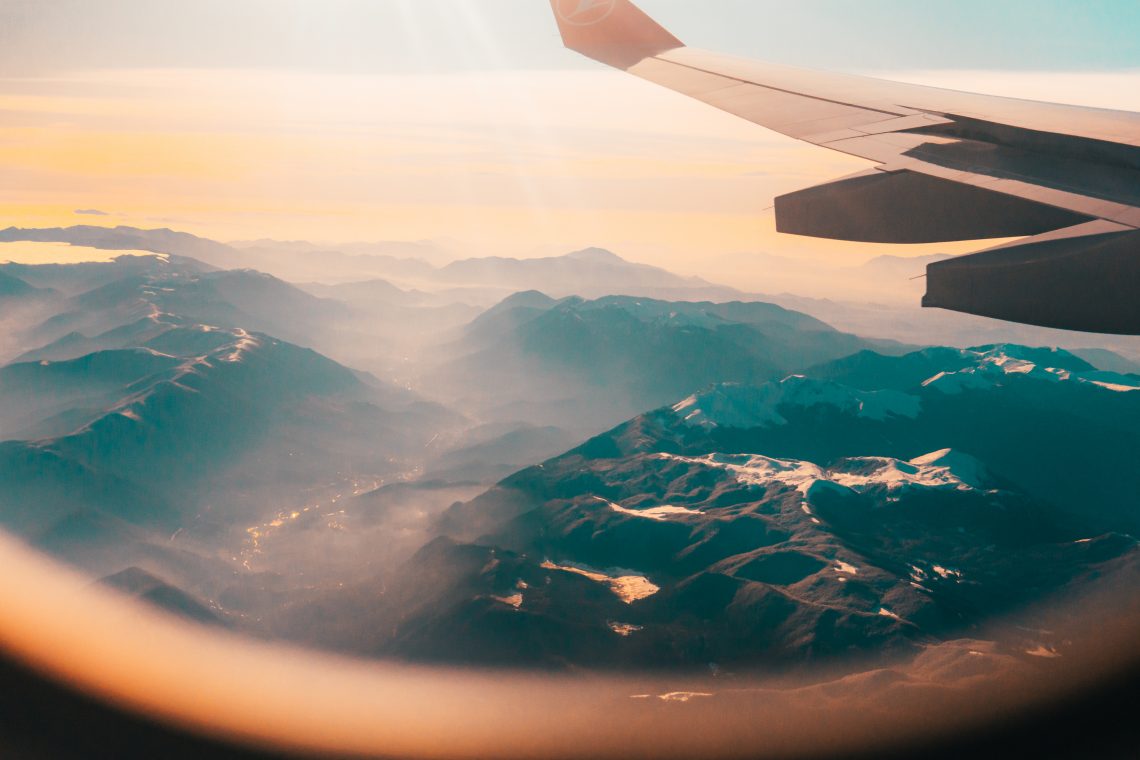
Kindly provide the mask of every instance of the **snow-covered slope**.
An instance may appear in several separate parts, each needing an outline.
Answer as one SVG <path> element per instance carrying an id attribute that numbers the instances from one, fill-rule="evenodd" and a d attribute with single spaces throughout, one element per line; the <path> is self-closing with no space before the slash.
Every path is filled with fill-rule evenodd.
<path id="1" fill-rule="evenodd" d="M 990 479 L 984 464 L 971 456 L 947 448 L 906 461 L 887 457 L 847 457 L 827 466 L 800 460 L 777 459 L 757 454 L 730 454 L 714 453 L 699 457 L 687 457 L 670 454 L 660 454 L 660 458 L 726 471 L 742 483 L 765 487 L 775 484 L 793 486 L 807 497 L 817 484 L 829 484 L 859 492 L 880 489 L 890 492 L 914 488 L 921 489 L 984 490 Z"/>
<path id="2" fill-rule="evenodd" d="M 834 383 L 796 375 L 781 381 L 758 386 L 723 384 L 701 393 L 693 395 L 672 407 L 687 425 L 708 428 L 722 427 L 743 429 L 781 426 L 788 423 L 780 410 L 790 407 L 808 408 L 826 406 L 862 419 L 883 421 L 893 417 L 916 418 L 922 407 L 918 397 L 892 390 L 878 391 L 860 391 Z"/>
<path id="3" fill-rule="evenodd" d="M 923 386 L 947 393 L 953 393 L 990 388 L 1008 381 L 1010 377 L 1028 378 L 1051 383 L 1069 382 L 1079 384 L 1089 384 L 1114 392 L 1128 392 L 1140 390 L 1140 377 L 1098 370 L 1069 352 L 1058 349 L 1036 349 L 1006 344 L 962 350 L 960 355 L 969 362 L 969 366 L 958 370 L 940 372 L 925 380 Z"/>

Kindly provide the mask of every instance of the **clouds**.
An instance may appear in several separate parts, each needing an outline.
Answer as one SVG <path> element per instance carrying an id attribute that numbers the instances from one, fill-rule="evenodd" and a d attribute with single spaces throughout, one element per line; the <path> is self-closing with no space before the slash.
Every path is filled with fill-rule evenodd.
<path id="1" fill-rule="evenodd" d="M 0 110 L 14 116 L 0 125 L 0 226 L 57 226 L 73 224 L 77 213 L 109 223 L 153 227 L 158 221 L 221 240 L 269 237 L 323 240 L 457 238 L 474 254 L 558 253 L 595 244 L 610 247 L 630 257 L 693 273 L 705 273 L 720 254 L 754 250 L 851 266 L 883 253 L 912 255 L 970 250 L 971 244 L 907 247 L 871 246 L 777 235 L 769 208 L 774 196 L 861 170 L 867 163 L 792 140 L 637 79 L 608 71 L 359 75 L 247 70 L 128 70 L 79 73 L 36 81 L 0 80 Z M 1126 86 L 1127 75 L 946 72 L 902 76 L 936 85 L 1140 108 L 1140 91 Z M 758 289 L 767 283 L 762 258 L 750 269 L 730 268 L 733 281 Z"/>
<path id="2" fill-rule="evenodd" d="M 0 214 L 18 223 L 65 223 L 59 214 L 112 208 L 116 222 L 143 224 L 146 219 L 170 216 L 202 220 L 196 231 L 222 238 L 277 236 L 329 239 L 422 238 L 447 235 L 514 250 L 549 243 L 644 240 L 646 244 L 737 246 L 755 225 L 752 214 L 774 190 L 797 186 L 817 160 L 822 174 L 845 172 L 863 163 L 802 146 L 633 79 L 612 72 L 467 74 L 396 76 L 307 75 L 252 71 L 138 71 L 82 75 L 44 84 L 35 98 L 0 87 L 0 107 L 40 115 L 40 129 L 0 128 L 0 177 Z M 78 82 L 87 95 L 73 97 Z"/>

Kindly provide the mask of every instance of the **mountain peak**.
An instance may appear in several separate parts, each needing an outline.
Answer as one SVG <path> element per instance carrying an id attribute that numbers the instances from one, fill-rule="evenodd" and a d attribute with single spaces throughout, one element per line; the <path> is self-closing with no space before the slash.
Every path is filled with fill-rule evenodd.
<path id="1" fill-rule="evenodd" d="M 516 307 L 520 306 L 547 307 L 551 306 L 557 302 L 555 299 L 538 290 L 527 290 L 514 293 L 502 300 L 498 306 L 503 307 Z"/>
<path id="2" fill-rule="evenodd" d="M 987 469 L 981 461 L 970 455 L 954 449 L 949 448 L 933 452 L 910 460 L 909 464 L 935 471 L 944 470 L 946 474 L 952 476 L 964 484 L 974 488 L 982 488 L 990 479 Z"/>
<path id="3" fill-rule="evenodd" d="M 566 254 L 563 258 L 585 261 L 590 261 L 600 263 L 627 263 L 625 259 L 610 251 L 602 248 L 594 247 L 588 248 Z"/>
<path id="4" fill-rule="evenodd" d="M 975 347 L 967 349 L 967 353 L 977 354 L 982 361 L 1001 366 L 1013 362 L 1025 362 L 1043 367 L 1078 372 L 1092 371 L 1096 368 L 1085 360 L 1066 350 L 1054 347 L 1033 347 L 1017 344 L 1003 343 Z"/>
<path id="5" fill-rule="evenodd" d="M 24 281 L 16 277 L 0 272 L 0 297 L 11 296 L 22 296 L 34 293 L 36 289 Z"/>

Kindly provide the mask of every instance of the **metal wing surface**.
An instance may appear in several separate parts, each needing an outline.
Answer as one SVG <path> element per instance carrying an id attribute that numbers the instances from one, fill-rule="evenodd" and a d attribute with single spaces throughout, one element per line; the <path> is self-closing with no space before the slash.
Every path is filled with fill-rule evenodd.
<path id="1" fill-rule="evenodd" d="M 925 305 L 1030 324 L 1102 333 L 1140 334 L 1140 114 L 991 96 L 766 63 L 689 48 L 628 0 L 551 0 L 565 44 L 575 51 L 788 136 L 874 162 L 868 171 L 776 198 L 777 229 L 787 233 L 862 242 L 920 243 L 1020 237 L 1020 242 L 930 265 Z"/>

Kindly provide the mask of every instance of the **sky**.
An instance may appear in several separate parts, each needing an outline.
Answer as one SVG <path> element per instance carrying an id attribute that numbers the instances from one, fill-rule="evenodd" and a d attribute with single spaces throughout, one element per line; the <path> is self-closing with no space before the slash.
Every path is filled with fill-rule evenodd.
<path id="1" fill-rule="evenodd" d="M 892 247 L 817 241 L 775 234 L 772 197 L 864 169 L 864 162 L 790 140 L 650 84 L 603 68 L 562 48 L 547 2 L 539 0 L 157 0 L 5 0 L 0 6 L 0 226 L 111 225 L 176 228 L 223 240 L 270 238 L 320 241 L 449 239 L 473 255 L 556 253 L 592 244 L 607 246 L 629 257 L 693 273 L 707 272 L 744 251 L 856 263 L 886 252 L 908 255 L 971 250 L 975 245 Z M 1140 110 L 1140 4 L 1134 0 L 959 2 L 937 5 L 900 0 L 804 0 L 794 3 L 757 0 L 644 0 L 641 6 L 691 45 L 774 61 L 1031 98 Z"/>

